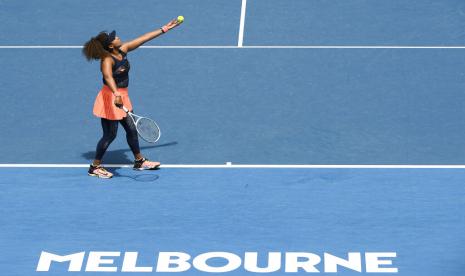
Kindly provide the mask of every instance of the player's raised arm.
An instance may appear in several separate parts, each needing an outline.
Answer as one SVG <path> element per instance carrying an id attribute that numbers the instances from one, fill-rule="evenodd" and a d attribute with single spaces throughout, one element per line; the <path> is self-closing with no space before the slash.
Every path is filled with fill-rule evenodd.
<path id="1" fill-rule="evenodd" d="M 147 33 L 131 41 L 124 43 L 123 44 L 120 49 L 125 52 L 128 52 L 136 49 L 145 43 L 178 26 L 183 22 L 183 17 L 179 15 L 178 19 L 175 19 L 171 21 L 165 25 L 163 27 Z"/>

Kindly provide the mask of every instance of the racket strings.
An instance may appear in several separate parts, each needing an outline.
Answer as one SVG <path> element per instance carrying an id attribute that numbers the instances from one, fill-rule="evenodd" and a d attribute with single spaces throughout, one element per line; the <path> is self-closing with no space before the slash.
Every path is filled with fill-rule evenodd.
<path id="1" fill-rule="evenodd" d="M 160 135 L 160 130 L 156 123 L 152 120 L 147 118 L 140 118 L 137 122 L 136 127 L 140 136 L 145 140 L 148 142 L 154 143 L 155 142 L 159 139 Z"/>

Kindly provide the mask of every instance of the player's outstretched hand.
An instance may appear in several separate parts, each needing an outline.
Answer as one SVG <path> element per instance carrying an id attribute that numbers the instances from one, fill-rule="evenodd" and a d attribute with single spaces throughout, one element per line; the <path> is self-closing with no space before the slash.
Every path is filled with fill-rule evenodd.
<path id="1" fill-rule="evenodd" d="M 173 19 L 173 20 L 166 24 L 165 26 L 170 30 L 176 27 L 181 24 L 177 19 Z"/>

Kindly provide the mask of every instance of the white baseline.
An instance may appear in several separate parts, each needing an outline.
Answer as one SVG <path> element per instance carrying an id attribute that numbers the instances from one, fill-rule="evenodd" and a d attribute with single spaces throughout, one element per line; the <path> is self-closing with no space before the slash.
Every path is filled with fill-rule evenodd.
<path id="1" fill-rule="evenodd" d="M 233 168 L 244 169 L 251 168 L 274 169 L 465 169 L 465 165 L 323 165 L 287 164 L 232 164 L 228 162 L 225 164 L 166 164 L 159 166 L 162 168 L 197 168 L 216 169 Z M 0 164 L 0 168 L 87 168 L 90 164 Z M 133 165 L 125 164 L 105 164 L 105 167 L 118 168 L 132 168 Z"/>

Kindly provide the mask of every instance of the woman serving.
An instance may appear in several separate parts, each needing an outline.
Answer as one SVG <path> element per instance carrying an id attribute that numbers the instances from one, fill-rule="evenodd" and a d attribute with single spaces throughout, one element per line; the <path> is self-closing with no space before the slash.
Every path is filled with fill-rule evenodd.
<path id="1" fill-rule="evenodd" d="M 143 44 L 169 31 L 182 23 L 182 20 L 174 19 L 164 26 L 151 32 L 145 34 L 131 41 L 123 43 L 114 31 L 110 32 L 101 32 L 95 37 L 93 37 L 84 45 L 83 52 L 88 61 L 95 60 L 100 60 L 100 67 L 103 78 L 103 87 L 96 97 L 93 110 L 93 114 L 101 119 L 103 134 L 97 145 L 95 158 L 89 168 L 88 175 L 103 178 L 110 178 L 114 175 L 107 171 L 101 164 L 102 159 L 107 149 L 117 135 L 118 124 L 122 125 L 126 133 L 127 142 L 134 156 L 134 169 L 139 170 L 144 170 L 155 169 L 161 166 L 159 162 L 150 161 L 141 154 L 139 145 L 138 136 L 135 124 L 121 107 L 124 105 L 131 112 L 133 108 L 128 93 L 129 75 L 130 65 L 127 57 L 127 53 L 136 49 Z"/>

